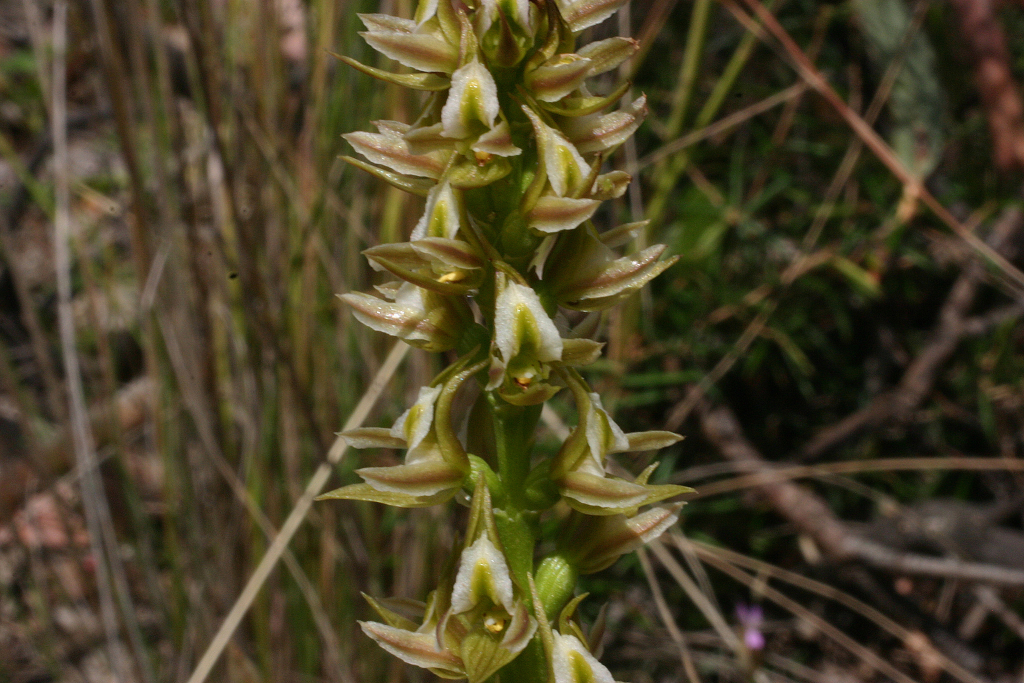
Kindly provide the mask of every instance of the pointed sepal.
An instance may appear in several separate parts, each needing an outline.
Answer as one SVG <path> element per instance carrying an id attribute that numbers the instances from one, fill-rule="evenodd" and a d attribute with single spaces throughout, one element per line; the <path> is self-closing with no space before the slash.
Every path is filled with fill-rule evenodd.
<path id="1" fill-rule="evenodd" d="M 453 349 L 461 336 L 464 319 L 455 308 L 457 302 L 405 282 L 398 290 L 394 301 L 388 301 L 361 293 L 349 293 L 340 296 L 352 309 L 357 319 L 372 329 L 400 338 L 412 345 L 435 353 Z"/>
<path id="2" fill-rule="evenodd" d="M 418 178 L 410 177 L 387 169 L 383 169 L 358 159 L 342 154 L 339 159 L 352 166 L 367 172 L 400 190 L 422 197 L 426 197 L 435 182 Z"/>
<path id="3" fill-rule="evenodd" d="M 371 502 L 402 508 L 415 508 L 428 507 L 444 503 L 451 499 L 457 493 L 457 489 L 446 490 L 432 496 L 419 497 L 406 494 L 381 491 L 365 483 L 360 483 L 342 487 L 316 497 L 316 501 L 331 500 L 351 500 Z"/>
<path id="4" fill-rule="evenodd" d="M 639 50 L 640 46 L 639 42 L 634 39 L 626 37 L 614 37 L 592 42 L 576 51 L 579 56 L 587 58 L 591 61 L 589 76 L 595 76 L 613 70 L 636 54 Z"/>
<path id="5" fill-rule="evenodd" d="M 454 491 L 461 487 L 466 474 L 442 459 L 431 459 L 415 463 L 383 467 L 360 468 L 355 471 L 365 482 L 378 491 L 403 494 L 417 499 L 436 495 L 446 491 Z"/>
<path id="6" fill-rule="evenodd" d="M 574 635 L 565 635 L 556 631 L 552 634 L 554 639 L 552 658 L 552 664 L 554 683 L 616 683 L 608 669 L 597 660 L 580 640 Z"/>
<path id="7" fill-rule="evenodd" d="M 404 449 L 408 447 L 405 437 L 397 437 L 393 434 L 391 429 L 383 428 L 360 428 L 346 431 L 341 434 L 350 447 L 358 449 L 379 448 Z"/>
<path id="8" fill-rule="evenodd" d="M 374 622 L 359 622 L 363 632 L 388 652 L 409 664 L 424 668 L 443 671 L 457 677 L 465 676 L 462 660 L 458 655 L 438 646 L 434 633 L 419 633 Z"/>
<path id="9" fill-rule="evenodd" d="M 561 54 L 551 61 L 528 72 L 525 77 L 525 83 L 536 99 L 542 102 L 556 102 L 578 89 L 591 72 L 592 66 L 591 60 L 576 54 Z"/>
<path id="10" fill-rule="evenodd" d="M 408 143 L 404 138 L 409 129 L 408 125 L 390 121 L 376 121 L 379 133 L 372 133 L 363 131 L 346 134 L 341 136 L 350 143 L 356 151 L 373 163 L 386 167 L 401 174 L 436 179 L 440 177 L 446 166 L 449 154 L 444 152 L 436 152 L 425 154 L 413 154 Z"/>
<path id="11" fill-rule="evenodd" d="M 600 201 L 592 199 L 576 199 L 567 197 L 547 196 L 541 196 L 526 216 L 529 227 L 548 234 L 574 229 L 586 220 L 590 219 L 600 204 Z"/>
<path id="12" fill-rule="evenodd" d="M 578 517 L 578 523 L 570 525 L 575 533 L 564 541 L 565 550 L 571 557 L 580 574 L 595 573 L 609 567 L 622 555 L 632 552 L 659 537 L 677 522 L 683 502 L 671 505 L 657 506 L 633 516 L 628 516 L 621 514 L 601 517 L 585 516 Z"/>
<path id="13" fill-rule="evenodd" d="M 359 33 L 371 47 L 386 56 L 404 65 L 423 72 L 440 72 L 450 74 L 455 70 L 458 64 L 458 48 L 450 43 L 439 29 L 432 31 L 419 31 L 415 22 L 385 15 L 375 15 L 359 14 L 368 31 Z"/>
<path id="14" fill-rule="evenodd" d="M 363 64 L 352 58 L 331 52 L 330 54 L 346 64 L 365 74 L 382 81 L 410 89 L 433 92 L 447 90 L 450 86 L 450 79 L 434 73 L 397 74 Z"/>
<path id="15" fill-rule="evenodd" d="M 629 81 L 623 81 L 612 92 L 604 96 L 583 95 L 563 98 L 561 101 L 539 104 L 546 111 L 559 116 L 567 118 L 589 116 L 610 107 L 622 98 L 632 85 Z"/>
<path id="16" fill-rule="evenodd" d="M 641 96 L 631 104 L 618 111 L 603 115 L 593 114 L 568 118 L 563 121 L 561 127 L 568 139 L 584 154 L 608 151 L 616 147 L 633 135 L 648 113 L 645 96 Z"/>
<path id="17" fill-rule="evenodd" d="M 628 0 L 557 0 L 558 5 L 561 16 L 575 34 L 607 19 L 625 5 Z"/>

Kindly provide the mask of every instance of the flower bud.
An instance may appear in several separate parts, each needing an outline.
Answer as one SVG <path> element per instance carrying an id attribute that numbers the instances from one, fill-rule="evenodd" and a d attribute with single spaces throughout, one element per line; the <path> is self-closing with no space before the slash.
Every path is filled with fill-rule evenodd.
<path id="1" fill-rule="evenodd" d="M 342 434 L 353 447 L 396 447 L 408 449 L 403 464 L 394 466 L 361 468 L 355 471 L 366 483 L 343 487 L 322 497 L 327 498 L 367 500 L 403 507 L 420 507 L 446 502 L 458 492 L 470 471 L 469 458 L 452 430 L 450 409 L 454 395 L 467 379 L 483 368 L 482 362 L 463 370 L 465 359 L 454 367 L 461 370 L 437 386 L 422 387 L 416 403 L 401 415 L 390 430 L 363 428 Z"/>
<path id="2" fill-rule="evenodd" d="M 533 23 L 530 17 L 536 12 L 528 0 L 483 0 L 476 16 L 477 33 L 480 37 L 480 45 L 489 62 L 501 67 L 510 68 L 518 64 L 533 46 Z"/>
<path id="3" fill-rule="evenodd" d="M 604 310 L 627 298 L 674 263 L 676 258 L 658 261 L 666 246 L 655 245 L 637 254 L 616 258 L 615 253 L 602 242 L 593 229 L 585 227 L 568 233 L 556 243 L 545 261 L 544 280 L 550 284 L 553 293 L 560 305 L 576 310 L 587 311 Z"/>
<path id="4" fill-rule="evenodd" d="M 591 74 L 592 64 L 591 60 L 576 54 L 560 54 L 550 61 L 527 72 L 525 76 L 525 85 L 533 93 L 534 97 L 542 102 L 554 102 L 563 98 L 579 88 L 587 77 Z"/>
<path id="5" fill-rule="evenodd" d="M 668 506 L 657 506 L 631 517 L 622 514 L 597 517 L 573 513 L 574 520 L 566 525 L 566 530 L 560 544 L 572 565 L 581 574 L 593 573 L 607 568 L 623 555 L 634 551 L 657 538 L 677 522 L 682 502 Z"/>
<path id="6" fill-rule="evenodd" d="M 464 302 L 434 293 L 406 282 L 389 294 L 394 301 L 388 301 L 361 293 L 349 293 L 340 296 L 351 307 L 357 319 L 372 329 L 400 338 L 412 345 L 429 351 L 440 352 L 455 348 L 463 331 L 465 320 L 469 319 L 469 313 Z"/>
<path id="7" fill-rule="evenodd" d="M 568 560 L 564 554 L 555 554 L 544 558 L 539 564 L 535 576 L 536 587 L 546 615 L 549 620 L 553 620 L 572 596 L 575 589 L 578 573 L 575 565 Z"/>
<path id="8" fill-rule="evenodd" d="M 376 121 L 379 133 L 359 132 L 346 134 L 341 136 L 350 143 L 356 151 L 374 163 L 384 166 L 401 174 L 436 179 L 440 177 L 447 163 L 450 153 L 441 151 L 427 154 L 413 154 L 404 136 L 410 130 L 408 125 L 391 121 Z"/>

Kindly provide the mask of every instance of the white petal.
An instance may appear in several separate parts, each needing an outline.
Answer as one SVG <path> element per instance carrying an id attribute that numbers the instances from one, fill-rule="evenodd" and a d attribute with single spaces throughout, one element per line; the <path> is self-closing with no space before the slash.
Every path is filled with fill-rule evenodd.
<path id="1" fill-rule="evenodd" d="M 539 342 L 536 352 L 536 359 L 542 362 L 560 361 L 563 346 L 561 337 L 555 325 L 544 309 L 537 294 L 531 288 L 514 283 L 508 283 L 501 292 L 496 301 L 495 326 L 495 339 L 506 363 L 516 356 L 520 350 L 524 334 L 533 333 Z"/>
<path id="2" fill-rule="evenodd" d="M 595 393 L 591 393 L 591 410 L 588 421 L 587 430 L 587 438 L 592 454 L 601 459 L 610 452 L 625 452 L 629 447 L 628 439 L 622 429 L 615 423 L 604 409 L 601 403 L 600 396 Z"/>
<path id="3" fill-rule="evenodd" d="M 415 14 L 415 20 L 417 27 L 421 26 L 432 18 L 436 14 L 439 0 L 419 0 Z"/>
<path id="4" fill-rule="evenodd" d="M 591 169 L 575 146 L 571 143 L 559 132 L 544 124 L 540 117 L 524 104 L 523 110 L 531 121 L 544 162 L 549 182 L 557 195 L 563 197 L 580 190 L 591 173 Z"/>
<path id="5" fill-rule="evenodd" d="M 601 664 L 583 645 L 575 636 L 562 634 L 554 632 L 553 668 L 555 683 L 615 683 L 608 669 Z"/>
<path id="6" fill-rule="evenodd" d="M 433 188 L 428 195 L 424 213 L 412 232 L 411 241 L 421 240 L 427 237 L 438 237 L 452 239 L 456 236 L 460 227 L 460 211 L 458 201 L 449 183 L 444 181 Z"/>
<path id="7" fill-rule="evenodd" d="M 474 120 L 482 123 L 484 128 L 491 129 L 500 109 L 497 93 L 497 87 L 489 71 L 476 59 L 453 72 L 451 88 L 441 115 L 445 136 L 458 139 L 466 138 L 481 131 L 472 129 Z"/>
<path id="8" fill-rule="evenodd" d="M 471 148 L 475 151 L 506 157 L 519 155 L 523 151 L 512 144 L 510 129 L 507 123 L 502 120 L 494 128 L 480 136 Z"/>
<path id="9" fill-rule="evenodd" d="M 493 602 L 502 606 L 511 615 L 513 611 L 513 587 L 507 563 L 504 556 L 494 545 L 486 535 L 481 535 L 474 543 L 462 552 L 451 599 L 452 613 L 459 614 L 471 610 L 479 601 L 483 594 L 488 595 Z"/>
<path id="10" fill-rule="evenodd" d="M 442 390 L 441 386 L 433 387 L 425 386 L 420 388 L 416 403 L 400 416 L 391 429 L 391 433 L 395 438 L 405 438 L 409 449 L 415 449 L 423 440 L 429 432 L 433 419 L 435 403 Z"/>

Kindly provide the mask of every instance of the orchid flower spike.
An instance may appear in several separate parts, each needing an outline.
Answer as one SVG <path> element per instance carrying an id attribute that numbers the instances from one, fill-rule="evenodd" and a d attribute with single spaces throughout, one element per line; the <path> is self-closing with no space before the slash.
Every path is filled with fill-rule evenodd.
<path id="1" fill-rule="evenodd" d="M 361 479 L 321 497 L 411 508 L 458 502 L 471 508 L 462 541 L 455 543 L 439 583 L 422 602 L 366 598 L 380 620 L 359 622 L 365 634 L 393 656 L 442 678 L 525 683 L 614 683 L 611 672 L 599 662 L 600 627 L 587 637 L 574 612 L 582 596 L 573 597 L 578 576 L 600 571 L 677 524 L 682 503 L 666 501 L 691 490 L 683 486 L 648 483 L 656 464 L 627 479 L 609 473 L 613 454 L 673 447 L 681 437 L 665 431 L 624 432 L 577 369 L 598 361 L 604 344 L 595 339 L 603 312 L 631 296 L 674 263 L 661 244 L 623 255 L 618 251 L 646 227 L 641 221 L 601 232 L 603 202 L 625 194 L 631 175 L 606 166 L 611 154 L 635 132 L 648 113 L 644 95 L 616 108 L 631 85 L 626 81 L 607 89 L 593 77 L 613 71 L 640 49 L 636 40 L 619 36 L 578 45 L 582 31 L 610 18 L 628 0 L 419 0 L 412 19 L 362 13 L 365 42 L 402 68 L 378 68 L 341 56 L 342 61 L 374 79 L 420 91 L 423 108 L 412 122 L 376 121 L 375 129 L 343 136 L 356 154 L 342 159 L 423 201 L 408 241 L 369 245 L 364 253 L 377 278 L 376 293 L 348 293 L 340 296 L 362 324 L 426 351 L 459 356 L 427 385 L 391 427 L 356 428 L 341 435 L 355 448 L 405 452 L 400 462 L 370 463 L 355 470 Z M 534 454 L 533 443 L 543 404 L 567 387 L 576 409 L 576 424 L 553 458 Z"/>

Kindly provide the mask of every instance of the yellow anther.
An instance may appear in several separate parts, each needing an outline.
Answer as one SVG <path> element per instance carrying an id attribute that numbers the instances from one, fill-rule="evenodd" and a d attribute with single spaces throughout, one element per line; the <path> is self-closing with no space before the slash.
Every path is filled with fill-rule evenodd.
<path id="1" fill-rule="evenodd" d="M 500 633 L 505 628 L 505 619 L 500 617 L 492 616 L 487 616 L 484 621 L 484 625 L 485 629 L 494 634 Z"/>
<path id="2" fill-rule="evenodd" d="M 453 271 L 446 274 L 438 278 L 438 282 L 442 283 L 457 282 L 465 279 L 465 274 L 457 271 Z"/>

